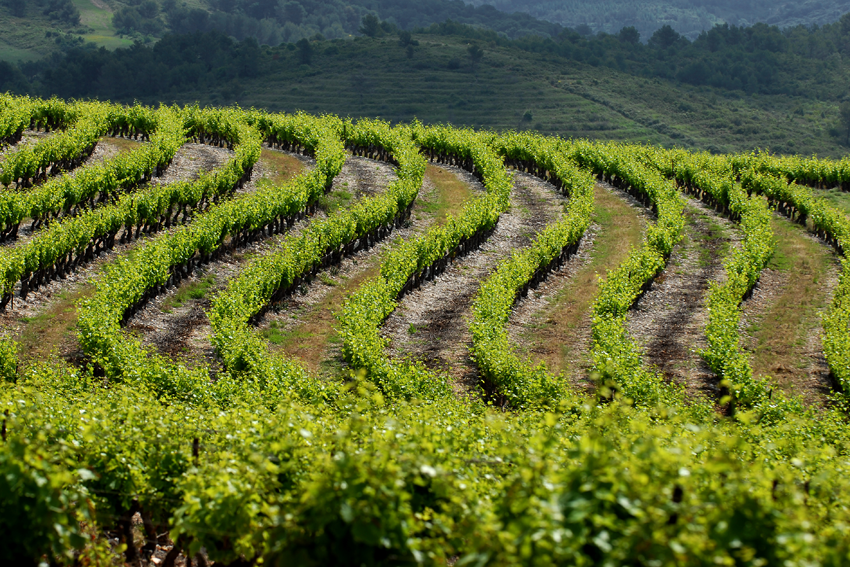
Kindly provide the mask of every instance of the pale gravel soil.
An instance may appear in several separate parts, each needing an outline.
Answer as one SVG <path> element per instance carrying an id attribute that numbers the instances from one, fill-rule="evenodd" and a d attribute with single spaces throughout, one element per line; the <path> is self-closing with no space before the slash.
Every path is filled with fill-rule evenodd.
<path id="1" fill-rule="evenodd" d="M 510 210 L 502 215 L 493 234 L 479 249 L 449 265 L 443 274 L 405 296 L 383 327 L 382 334 L 390 340 L 389 355 L 395 359 L 409 358 L 423 361 L 428 368 L 448 373 L 454 389 L 459 395 L 467 395 L 475 390 L 479 383 L 479 373 L 468 352 L 471 341 L 469 326 L 471 319 L 471 306 L 482 282 L 514 250 L 528 245 L 537 233 L 561 215 L 565 201 L 551 186 L 530 175 L 515 173 Z M 481 185 L 470 176 L 466 176 L 469 184 L 481 191 Z"/>
<path id="2" fill-rule="evenodd" d="M 46 138 L 56 133 L 56 131 L 47 132 L 41 131 L 35 131 L 27 129 L 23 131 L 21 140 L 15 144 L 0 146 L 0 165 L 3 159 L 9 154 L 16 152 L 17 150 L 26 146 L 33 145 Z"/>
<path id="3" fill-rule="evenodd" d="M 28 293 L 25 300 L 16 295 L 13 300 L 0 315 L 0 327 L 6 334 L 15 336 L 20 333 L 27 319 L 49 310 L 52 304 L 58 299 L 81 292 L 92 279 L 98 276 L 106 264 L 144 242 L 149 237 L 143 237 L 125 244 L 116 243 L 113 248 L 102 253 L 94 261 L 79 267 L 63 279 L 55 279 L 37 289 Z M 200 173 L 217 167 L 228 157 L 229 151 L 194 144 L 183 148 L 162 177 L 154 180 L 159 183 L 196 179 Z M 110 144 L 99 143 L 98 148 L 102 153 L 109 152 Z M 29 234 L 17 241 L 14 245 L 22 245 L 33 236 Z M 208 149 L 215 150 L 208 153 Z M 70 353 L 59 353 L 65 355 Z"/>
<path id="4" fill-rule="evenodd" d="M 534 353 L 543 354 L 541 347 L 536 347 L 529 339 L 529 328 L 538 324 L 546 315 L 560 291 L 570 283 L 575 275 L 590 262 L 595 240 L 601 227 L 593 223 L 586 232 L 576 254 L 558 270 L 550 273 L 546 279 L 535 289 L 529 290 L 527 297 L 521 298 L 515 303 L 507 328 L 512 343 L 518 347 L 518 352 L 534 359 Z M 569 341 L 567 367 L 572 370 L 564 374 L 568 381 L 581 390 L 590 391 L 595 387 L 589 379 L 589 371 L 591 364 L 590 353 L 592 345 L 591 329 L 591 314 L 588 310 Z M 604 182 L 597 182 L 597 185 L 612 193 L 625 202 L 637 213 L 645 230 L 648 222 L 654 220 L 652 212 L 646 208 L 630 195 Z"/>
<path id="5" fill-rule="evenodd" d="M 326 213 L 320 210 L 312 217 L 298 222 L 286 233 L 252 243 L 196 270 L 191 277 L 181 283 L 181 287 L 193 282 L 198 282 L 210 276 L 214 276 L 214 283 L 203 299 L 189 299 L 182 306 L 167 308 L 169 301 L 177 292 L 177 288 L 173 288 L 155 298 L 129 321 L 127 328 L 142 337 L 143 343 L 175 359 L 193 366 L 206 365 L 215 373 L 222 368 L 211 344 L 212 329 L 205 312 L 210 306 L 210 301 L 217 293 L 225 288 L 230 280 L 238 275 L 250 259 L 262 254 L 272 252 L 280 241 L 286 237 L 301 232 L 310 222 L 327 217 Z M 376 194 L 384 190 L 395 177 L 392 167 L 384 163 L 359 157 L 349 156 L 340 174 L 335 178 L 332 191 L 337 192 L 344 191 L 360 198 Z M 261 325 L 266 325 L 278 318 L 282 320 L 293 319 L 285 314 L 290 311 L 302 309 L 311 303 L 322 300 L 321 288 L 326 287 L 317 278 L 311 286 L 305 286 L 306 295 L 297 295 L 292 298 L 292 305 L 266 315 Z M 245 191 L 252 191 L 257 180 L 264 173 L 256 168 L 251 183 L 245 185 Z M 316 164 L 311 160 L 307 161 L 311 167 Z"/>
<path id="6" fill-rule="evenodd" d="M 257 323 L 258 330 L 267 330 L 274 324 L 282 334 L 297 328 L 303 322 L 302 314 L 322 301 L 334 288 L 325 281 L 344 281 L 357 276 L 372 265 L 372 259 L 381 256 L 386 250 L 390 249 L 399 238 L 405 239 L 416 233 L 425 223 L 422 217 L 417 220 L 414 215 L 406 226 L 395 230 L 385 239 L 367 250 L 360 250 L 345 258 L 338 264 L 320 272 L 314 280 L 269 309 Z M 362 157 L 350 156 L 342 172 L 335 181 L 335 188 L 342 189 L 360 198 L 372 196 L 385 191 L 389 184 L 397 178 L 394 168 L 386 163 Z M 426 182 L 419 194 L 420 199 L 434 192 L 433 184 Z M 341 364 L 341 353 L 339 348 L 334 352 L 326 356 Z"/>
<path id="7" fill-rule="evenodd" d="M 644 363 L 658 370 L 667 380 L 684 385 L 690 396 L 714 397 L 718 394 L 717 379 L 698 352 L 707 346 L 705 330 L 708 319 L 706 304 L 710 281 L 725 281 L 724 259 L 732 252 L 732 247 L 740 244 L 741 235 L 736 225 L 712 209 L 697 200 L 682 196 L 686 202 L 685 215 L 686 221 L 684 238 L 674 249 L 667 266 L 655 279 L 647 292 L 629 312 L 627 332 L 645 353 Z M 712 223 L 720 230 L 714 237 L 710 236 Z M 724 245 L 728 251 L 722 252 Z"/>
<path id="8" fill-rule="evenodd" d="M 825 397 L 836 389 L 824 354 L 821 336 L 823 331 L 820 320 L 830 305 L 839 281 L 840 265 L 836 260 L 830 264 L 826 277 L 818 283 L 829 299 L 823 309 L 818 311 L 811 322 L 806 336 L 801 339 L 804 343 L 804 358 L 800 363 L 806 368 L 805 377 L 792 380 L 797 394 L 808 404 L 822 404 Z M 740 343 L 745 350 L 753 351 L 757 346 L 757 339 L 749 334 L 750 327 L 760 323 L 783 291 L 793 274 L 768 268 L 764 268 L 750 298 L 742 303 L 739 325 Z M 795 372 L 778 364 L 772 371 L 772 376 Z M 802 236 L 814 240 L 823 246 L 830 247 L 824 241 L 807 232 Z M 783 220 L 788 220 L 782 215 Z"/>

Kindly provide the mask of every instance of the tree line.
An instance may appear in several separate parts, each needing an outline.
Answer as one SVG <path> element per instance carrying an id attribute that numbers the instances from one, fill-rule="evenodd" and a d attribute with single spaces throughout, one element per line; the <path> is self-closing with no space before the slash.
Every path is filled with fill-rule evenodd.
<path id="1" fill-rule="evenodd" d="M 530 35 L 514 39 L 493 31 L 449 20 L 417 29 L 413 33 L 463 37 L 478 45 L 506 48 L 561 58 L 565 66 L 574 60 L 593 66 L 605 66 L 634 75 L 750 94 L 784 94 L 839 101 L 846 97 L 847 67 L 844 59 L 850 55 L 850 13 L 834 24 L 814 28 L 799 27 L 784 30 L 761 23 L 748 28 L 725 25 L 716 26 L 691 42 L 668 26 L 661 27 L 644 43 L 637 29 L 627 26 L 617 34 L 584 35 L 575 30 L 563 29 L 555 35 Z M 246 78 L 279 73 L 292 64 L 320 65 L 313 57 L 317 53 L 345 55 L 348 42 L 337 40 L 332 42 L 319 35 L 286 44 L 284 49 L 271 49 L 250 38 L 240 41 L 221 31 L 198 31 L 186 34 L 167 34 L 153 46 L 137 42 L 134 46 L 112 52 L 90 46 L 74 46 L 47 59 L 18 66 L 0 62 L 0 91 L 71 97 L 99 97 L 132 102 L 133 97 L 160 99 L 176 93 L 216 87 Z M 359 22 L 357 33 L 373 37 L 399 34 L 399 42 L 411 55 L 416 44 L 409 32 L 367 13 Z"/>

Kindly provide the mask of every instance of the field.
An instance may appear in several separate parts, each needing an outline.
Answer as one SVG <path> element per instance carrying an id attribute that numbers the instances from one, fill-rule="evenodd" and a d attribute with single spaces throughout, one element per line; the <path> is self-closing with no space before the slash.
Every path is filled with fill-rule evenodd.
<path id="1" fill-rule="evenodd" d="M 0 97 L 0 365 L 3 417 L 0 450 L 0 558 L 4 564 L 131 565 L 608 565 L 841 565 L 849 559 L 847 387 L 850 376 L 850 278 L 844 257 L 850 226 L 842 195 L 850 186 L 848 160 L 780 158 L 763 153 L 713 155 L 657 146 L 423 125 L 225 108 L 123 106 L 109 103 L 48 100 Z"/>

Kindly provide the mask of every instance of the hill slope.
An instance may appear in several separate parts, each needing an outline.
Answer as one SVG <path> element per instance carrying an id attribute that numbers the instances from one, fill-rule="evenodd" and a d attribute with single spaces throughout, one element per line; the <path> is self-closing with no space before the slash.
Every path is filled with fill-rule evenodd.
<path id="1" fill-rule="evenodd" d="M 141 46 L 113 53 L 84 51 L 46 71 L 29 91 L 66 97 L 94 97 L 153 103 L 168 101 L 222 105 L 237 102 L 244 107 L 255 106 L 273 110 L 327 112 L 353 117 L 377 116 L 394 121 L 420 120 L 499 129 L 530 129 L 567 136 L 630 140 L 724 151 L 746 151 L 759 147 L 782 153 L 839 155 L 845 151 L 833 133 L 839 121 L 838 100 L 822 101 L 784 95 L 745 95 L 739 91 L 725 91 L 636 76 L 612 69 L 495 44 L 478 44 L 483 56 L 476 62 L 470 55 L 470 39 L 458 36 L 413 35 L 417 45 L 408 50 L 394 37 L 325 41 L 309 43 L 310 64 L 304 63 L 304 53 L 292 44 L 270 49 L 248 41 L 240 44 L 216 34 L 169 36 L 150 50 Z"/>
<path id="2" fill-rule="evenodd" d="M 850 10 L 850 0 L 797 0 L 793 2 L 775 2 L 768 0 L 652 0 L 639 2 L 633 0 L 516 0 L 468 0 L 470 4 L 479 5 L 488 4 L 507 12 L 521 11 L 538 18 L 574 28 L 587 25 L 587 32 L 599 32 L 614 33 L 627 26 L 635 26 L 646 39 L 657 29 L 667 24 L 693 40 L 700 32 L 722 23 L 740 26 L 749 26 L 761 22 L 784 27 L 799 25 L 821 25 L 835 21 L 843 14 Z"/>
<path id="3" fill-rule="evenodd" d="M 401 3 L 390 0 L 332 0 L 325 2 L 306 0 L 283 2 L 272 0 L 192 0 L 177 2 L 173 0 L 35 0 L 31 2 L 20 0 L 0 1 L 0 29 L 5 30 L 0 40 L 0 61 L 30 61 L 88 42 L 109 49 L 131 46 L 135 40 L 148 44 L 167 33 L 185 33 L 218 31 L 240 40 L 252 38 L 263 44 L 274 46 L 284 42 L 296 42 L 303 38 L 321 37 L 330 39 L 360 36 L 364 17 L 372 15 L 384 22 L 378 32 L 424 27 L 447 20 L 483 27 L 513 37 L 529 34 L 556 35 L 562 30 L 561 26 L 539 20 L 522 13 L 507 14 L 490 7 L 475 7 L 457 0 L 425 0 L 414 3 Z"/>

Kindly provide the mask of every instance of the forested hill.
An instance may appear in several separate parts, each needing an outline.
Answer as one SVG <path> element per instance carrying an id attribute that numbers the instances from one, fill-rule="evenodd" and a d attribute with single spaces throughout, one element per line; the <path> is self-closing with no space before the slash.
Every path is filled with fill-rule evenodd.
<path id="1" fill-rule="evenodd" d="M 427 37 L 457 37 L 479 50 L 498 46 L 524 53 L 532 66 L 536 57 L 555 57 L 558 64 L 584 63 L 592 67 L 606 67 L 634 76 L 666 80 L 701 87 L 712 87 L 736 95 L 788 95 L 839 102 L 845 98 L 850 74 L 850 18 L 849 13 L 836 23 L 812 29 L 801 26 L 783 30 L 763 23 L 747 28 L 719 24 L 692 42 L 668 26 L 661 27 L 644 43 L 635 27 L 624 28 L 614 35 L 585 36 L 566 28 L 552 38 L 533 35 L 510 39 L 493 31 L 449 21 L 414 30 Z M 213 29 L 199 45 L 176 34 L 167 35 L 152 48 L 137 42 L 132 49 L 113 52 L 82 46 L 40 62 L 15 67 L 0 63 L 0 90 L 72 97 L 97 96 L 121 100 L 129 93 L 158 96 L 167 95 L 203 84 L 209 74 L 218 80 L 227 68 L 226 77 L 252 77 L 273 73 L 280 62 L 294 58 L 294 62 L 319 71 L 328 59 L 322 55 L 350 52 L 347 40 L 328 40 L 321 36 L 271 48 L 249 38 L 242 47 Z M 440 49 L 419 50 L 410 33 L 368 14 L 361 20 L 360 31 L 372 38 L 391 37 L 407 54 L 407 66 L 423 72 L 432 67 Z M 138 68 L 163 67 L 156 82 L 138 74 Z M 174 79 L 164 80 L 167 69 L 177 69 Z M 211 45 L 196 53 L 203 42 Z M 191 33 L 206 33 L 202 28 Z"/>
<path id="2" fill-rule="evenodd" d="M 633 26 L 646 38 L 663 25 L 670 25 L 674 30 L 694 40 L 700 33 L 716 25 L 725 23 L 737 26 L 751 26 L 757 23 L 765 23 L 782 27 L 822 25 L 836 21 L 843 14 L 850 11 L 850 0 L 795 0 L 786 2 L 770 0 L 528 0 L 467 0 L 469 4 L 479 5 L 488 4 L 506 12 L 521 11 L 538 18 L 590 33 L 602 32 L 613 33 L 625 27 Z"/>
<path id="3" fill-rule="evenodd" d="M 718 23 L 745 28 L 761 22 L 785 27 L 823 25 L 837 21 L 842 14 L 850 11 L 850 0 L 813 0 L 790 2 L 775 2 L 767 0 L 583 0 L 425 0 L 410 1 L 388 0 L 0 0 L 0 60 L 12 62 L 34 60 L 90 42 L 111 49 L 130 46 L 134 42 L 151 43 L 169 33 L 221 32 L 239 41 L 250 38 L 272 47 L 306 38 L 340 39 L 363 35 L 362 19 L 372 16 L 384 22 L 388 29 L 414 30 L 450 20 L 497 32 L 511 39 L 532 35 L 557 38 L 570 29 L 583 36 L 590 36 L 600 32 L 615 34 L 625 27 L 634 27 L 645 41 L 658 29 L 665 25 L 692 40 Z"/>
<path id="4" fill-rule="evenodd" d="M 134 101 L 254 105 L 276 110 L 305 110 L 355 116 L 378 116 L 395 121 L 421 120 L 498 128 L 532 128 L 553 134 L 622 139 L 727 151 L 767 148 L 780 153 L 842 154 L 850 144 L 850 13 L 825 26 L 784 28 L 762 24 L 746 27 L 718 25 L 691 41 L 666 25 L 645 38 L 632 26 L 611 34 L 586 35 L 569 28 L 548 28 L 551 33 L 519 34 L 514 39 L 489 28 L 448 20 L 407 31 L 400 24 L 400 17 L 381 21 L 369 7 L 356 23 L 358 36 L 331 39 L 319 33 L 286 43 L 262 44 L 249 34 L 241 41 L 214 28 L 211 14 L 192 4 L 165 3 L 166 14 L 158 13 L 156 21 L 178 25 L 184 12 L 187 34 L 163 33 L 158 42 L 138 40 L 113 51 L 89 43 L 73 42 L 43 59 L 15 64 L 0 61 L 0 90 L 37 95 Z M 41 17 L 53 17 L 52 7 L 60 9 L 62 0 L 45 0 Z M 492 8 L 480 8 L 469 13 L 507 17 Z M 276 5 L 296 11 L 305 7 L 306 1 Z M 447 6 L 452 0 L 423 0 L 422 5 Z M 376 0 L 370 7 L 389 6 L 392 0 Z M 310 16 L 305 8 L 301 25 L 309 26 Z M 342 4 L 327 3 L 329 15 Z M 146 10 L 144 1 L 132 9 Z"/>
<path id="5" fill-rule="evenodd" d="M 795 35 L 765 26 L 747 29 L 720 27 L 694 44 L 669 32 L 658 32 L 647 45 L 631 42 L 637 32 L 588 39 L 569 34 L 556 39 L 507 40 L 489 32 L 447 23 L 412 34 L 402 31 L 387 34 L 379 22 L 375 36 L 343 40 L 302 40 L 272 48 L 250 40 L 239 43 L 217 32 L 166 36 L 154 45 L 115 50 L 79 48 L 45 62 L 18 67 L 0 64 L 0 90 L 69 97 L 94 97 L 124 101 L 229 104 L 287 111 L 328 112 L 350 117 L 375 116 L 394 121 L 420 120 L 499 129 L 529 129 L 566 136 L 629 140 L 720 151 L 748 151 L 759 147 L 775 152 L 838 156 L 847 152 L 850 119 L 850 106 L 843 102 L 847 73 L 839 24 L 811 32 L 800 28 Z M 729 71 L 737 72 L 730 87 L 703 85 L 704 78 L 730 78 Z M 689 72 L 700 64 L 712 72 Z M 812 52 L 799 51 L 806 44 Z"/>
<path id="6" fill-rule="evenodd" d="M 387 29 L 412 29 L 451 20 L 492 30 L 511 38 L 527 35 L 556 36 L 564 29 L 560 25 L 536 19 L 524 13 L 506 13 L 489 6 L 476 7 L 458 0 L 418 0 L 414 2 L 393 0 L 0 0 L 0 59 L 12 62 L 35 59 L 88 42 L 111 49 L 130 46 L 135 41 L 150 43 L 168 33 L 188 33 L 218 31 L 241 41 L 250 38 L 261 44 L 273 46 L 306 38 L 341 39 L 362 35 L 362 22 L 365 17 L 372 16 L 386 22 Z"/>

